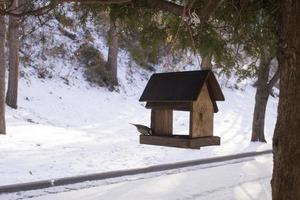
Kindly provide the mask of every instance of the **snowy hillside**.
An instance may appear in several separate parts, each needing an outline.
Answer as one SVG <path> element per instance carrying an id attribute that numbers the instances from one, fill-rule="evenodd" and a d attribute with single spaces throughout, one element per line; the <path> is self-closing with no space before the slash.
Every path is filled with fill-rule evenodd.
<path id="1" fill-rule="evenodd" d="M 121 84 L 119 92 L 111 92 L 103 88 L 90 86 L 83 78 L 80 71 L 74 73 L 71 80 L 67 85 L 63 79 L 56 77 L 46 81 L 32 76 L 28 79 L 21 79 L 19 106 L 18 110 L 7 109 L 7 118 L 8 132 L 7 136 L 0 136 L 0 172 L 2 185 L 76 175 L 122 169 L 142 167 L 158 164 L 230 154 L 248 151 L 262 150 L 271 148 L 271 141 L 276 115 L 277 99 L 271 98 L 268 105 L 266 123 L 266 137 L 268 144 L 254 143 L 250 144 L 251 124 L 255 89 L 248 85 L 243 90 L 235 90 L 222 86 L 226 101 L 218 103 L 220 112 L 215 115 L 215 135 L 221 136 L 222 146 L 206 147 L 199 150 L 180 149 L 154 146 L 140 145 L 137 131 L 129 122 L 150 125 L 150 113 L 138 99 L 146 83 L 150 73 L 134 67 L 128 70 L 126 63 L 126 54 L 120 58 L 119 77 Z M 174 117 L 175 123 L 174 127 L 175 133 L 187 134 L 188 128 L 188 113 L 175 112 Z"/>
<path id="2" fill-rule="evenodd" d="M 232 154 L 242 152 L 263 150 L 271 148 L 271 141 L 277 114 L 277 98 L 270 97 L 268 104 L 265 131 L 268 144 L 256 143 L 250 143 L 252 116 L 254 104 L 255 89 L 249 84 L 240 85 L 241 89 L 232 89 L 224 77 L 219 78 L 226 101 L 218 102 L 219 112 L 215 115 L 214 134 L 221 137 L 221 146 L 206 147 L 199 150 L 182 149 L 154 146 L 140 145 L 138 133 L 130 123 L 136 123 L 150 125 L 150 112 L 138 100 L 151 73 L 132 64 L 126 52 L 120 51 L 118 65 L 118 76 L 120 85 L 117 91 L 112 92 L 107 89 L 92 85 L 84 79 L 83 73 L 72 53 L 79 47 L 84 39 L 82 30 L 76 30 L 78 38 L 76 41 L 60 36 L 55 24 L 51 28 L 45 26 L 43 30 L 48 38 L 47 42 L 42 49 L 35 41 L 35 35 L 25 40 L 25 44 L 33 44 L 28 51 L 35 58 L 22 68 L 22 77 L 20 81 L 18 110 L 14 110 L 7 107 L 7 136 L 0 135 L 0 169 L 1 185 L 33 181 L 115 170 L 143 167 L 158 164 Z M 189 122 L 188 113 L 180 112 L 174 112 L 174 133 L 187 134 Z M 107 48 L 101 34 L 92 29 L 92 34 L 95 39 L 93 43 L 106 56 Z M 52 50 L 62 45 L 70 51 L 60 57 L 50 56 Z M 38 73 L 46 73 L 46 77 L 41 78 Z M 187 69 L 197 69 L 197 66 L 191 66 Z M 157 65 L 158 71 L 164 71 Z M 43 72 L 44 68 L 48 72 Z"/>

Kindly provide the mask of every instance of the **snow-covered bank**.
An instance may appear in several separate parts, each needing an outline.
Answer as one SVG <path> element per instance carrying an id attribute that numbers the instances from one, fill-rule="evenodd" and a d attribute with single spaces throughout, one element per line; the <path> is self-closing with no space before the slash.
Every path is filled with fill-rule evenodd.
<path id="1" fill-rule="evenodd" d="M 137 131 L 128 122 L 139 123 L 149 125 L 150 119 L 150 113 L 138 100 L 149 74 L 135 68 L 128 69 L 125 64 L 120 64 L 120 92 L 111 92 L 102 88 L 92 87 L 78 76 L 70 84 L 65 84 L 64 80 L 58 79 L 47 80 L 31 78 L 29 85 L 25 83 L 29 80 L 22 79 L 21 83 L 19 109 L 15 110 L 8 109 L 7 126 L 8 132 L 7 136 L 0 136 L 0 175 L 1 185 L 77 175 L 83 174 L 141 167 L 145 167 L 150 165 L 210 157 L 249 151 L 262 150 L 271 148 L 271 140 L 277 113 L 277 100 L 271 97 L 268 104 L 266 123 L 266 138 L 269 144 L 250 143 L 252 114 L 254 103 L 255 89 L 247 85 L 244 91 L 231 89 L 224 87 L 222 88 L 227 101 L 218 103 L 220 112 L 215 115 L 214 133 L 222 138 L 222 146 L 207 147 L 200 150 L 180 149 L 154 146 L 140 145 Z M 185 113 L 177 112 L 174 121 L 174 128 L 177 133 L 187 133 L 188 121 Z"/>
<path id="2" fill-rule="evenodd" d="M 219 200 L 241 200 L 239 199 L 248 200 L 266 200 L 271 199 L 271 191 L 270 182 L 272 170 L 272 155 L 267 156 L 259 156 L 254 158 L 233 163 L 223 163 L 216 166 L 201 166 L 191 169 L 182 169 L 182 171 L 172 172 L 173 171 L 165 172 L 151 176 L 143 175 L 143 177 L 124 177 L 122 181 L 107 181 L 94 186 L 81 189 L 77 189 L 69 187 L 65 193 L 59 188 L 54 189 L 43 192 L 41 191 L 33 191 L 16 195 L 21 199 L 26 199 L 26 197 L 33 197 L 32 199 L 40 200 L 81 199 L 89 200 L 108 199 L 129 199 L 133 200 L 138 199 L 157 199 L 175 199 L 179 200 L 184 199 L 198 200 L 202 199 Z M 12 199 L 14 194 L 4 196 L 8 199 Z"/>

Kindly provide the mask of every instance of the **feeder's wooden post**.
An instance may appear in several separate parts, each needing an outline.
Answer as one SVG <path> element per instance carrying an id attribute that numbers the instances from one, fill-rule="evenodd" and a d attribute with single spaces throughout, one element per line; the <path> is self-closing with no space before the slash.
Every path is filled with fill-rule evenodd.
<path id="1" fill-rule="evenodd" d="M 151 128 L 152 130 L 154 135 L 164 135 L 169 136 L 167 135 L 172 135 L 172 131 L 173 127 L 172 125 L 173 121 L 173 114 L 172 110 L 164 109 L 152 109 L 151 112 Z"/>
<path id="2" fill-rule="evenodd" d="M 197 100 L 198 101 L 193 102 L 192 111 L 190 111 L 190 137 L 193 138 L 202 137 L 213 136 L 213 119 L 214 111 L 213 104 L 210 98 L 206 83 L 204 84 L 200 94 Z"/>

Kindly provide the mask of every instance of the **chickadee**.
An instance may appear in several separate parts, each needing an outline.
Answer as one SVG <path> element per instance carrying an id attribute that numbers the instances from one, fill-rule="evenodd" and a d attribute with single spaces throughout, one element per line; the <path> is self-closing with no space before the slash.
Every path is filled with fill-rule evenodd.
<path id="1" fill-rule="evenodd" d="M 148 127 L 143 125 L 137 124 L 135 124 L 129 123 L 135 126 L 137 128 L 138 132 L 139 132 L 143 135 L 150 136 L 148 135 L 152 135 L 152 131 L 151 128 Z"/>

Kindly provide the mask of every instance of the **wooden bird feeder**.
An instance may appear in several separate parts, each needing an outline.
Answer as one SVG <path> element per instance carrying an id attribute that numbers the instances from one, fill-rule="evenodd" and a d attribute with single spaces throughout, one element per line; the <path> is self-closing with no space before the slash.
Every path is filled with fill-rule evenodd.
<path id="1" fill-rule="evenodd" d="M 213 121 L 214 113 L 218 112 L 216 101 L 224 101 L 225 99 L 220 87 L 212 71 L 210 70 L 206 70 L 202 71 L 195 71 L 177 72 L 153 74 L 148 83 L 139 101 L 146 102 L 146 108 L 151 109 L 151 123 L 152 135 L 148 136 L 140 135 L 140 144 L 146 144 L 185 148 L 200 148 L 201 146 L 220 145 L 220 137 L 216 136 L 213 136 Z M 173 110 L 184 111 L 190 112 L 190 116 L 189 135 L 173 135 Z"/>

